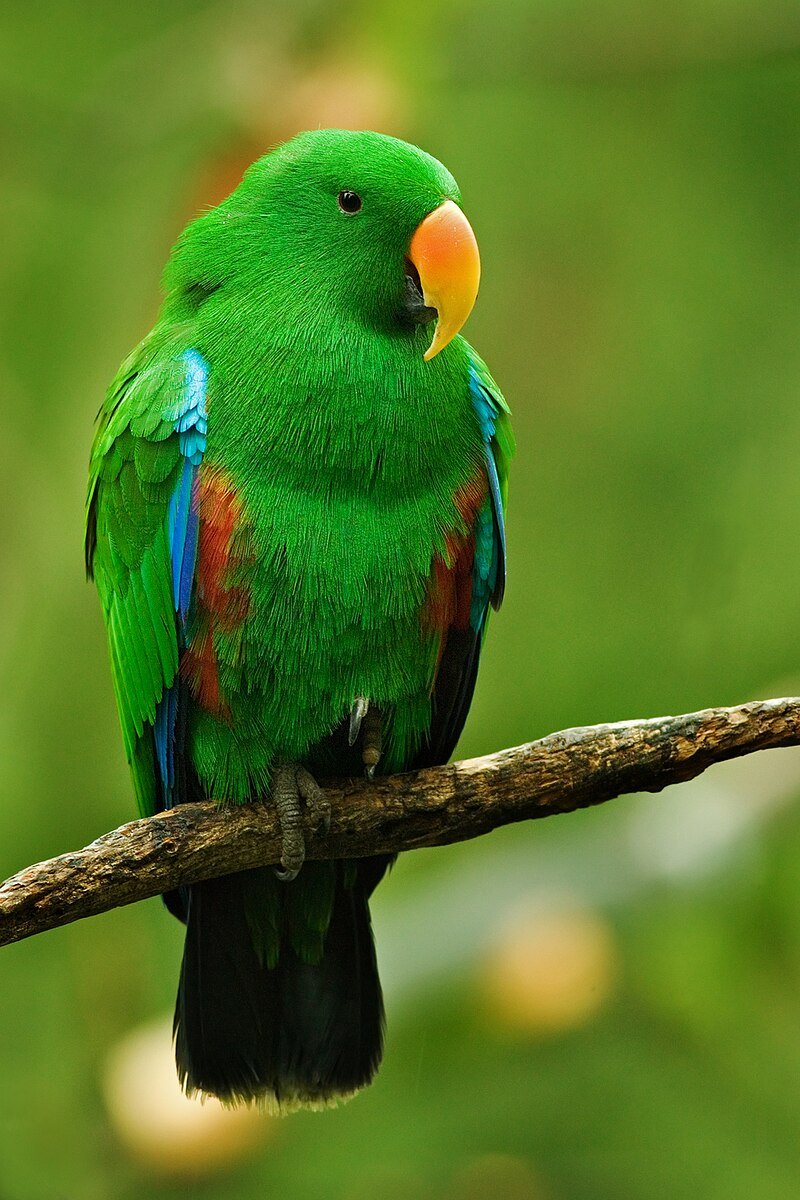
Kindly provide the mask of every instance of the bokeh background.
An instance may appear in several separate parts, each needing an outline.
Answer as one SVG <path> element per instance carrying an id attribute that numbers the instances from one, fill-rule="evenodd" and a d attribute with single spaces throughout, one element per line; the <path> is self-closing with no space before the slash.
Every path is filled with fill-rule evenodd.
<path id="1" fill-rule="evenodd" d="M 417 141 L 455 172 L 482 249 L 485 285 L 467 333 L 489 362 L 514 408 L 520 448 L 511 483 L 509 597 L 492 630 L 462 753 L 483 753 L 570 725 L 672 712 L 800 691 L 800 9 L 784 0 L 494 0 L 355 0 L 334 7 L 319 0 L 79 0 L 5 5 L 0 20 L 0 481 L 0 875 L 84 843 L 132 815 L 96 599 L 82 579 L 83 484 L 94 415 L 117 364 L 153 321 L 161 266 L 184 221 L 231 190 L 249 161 L 297 130 L 322 125 L 372 127 Z M 277 1120 L 183 1103 L 175 1094 L 166 1033 L 177 977 L 182 933 L 156 900 L 56 931 L 0 951 L 0 1197 L 4 1200 L 284 1197 L 553 1200 L 786 1200 L 800 1183 L 800 751 L 776 751 L 726 766 L 687 786 L 402 859 L 373 908 L 390 1022 L 385 1065 L 374 1087 L 341 1110 Z"/>

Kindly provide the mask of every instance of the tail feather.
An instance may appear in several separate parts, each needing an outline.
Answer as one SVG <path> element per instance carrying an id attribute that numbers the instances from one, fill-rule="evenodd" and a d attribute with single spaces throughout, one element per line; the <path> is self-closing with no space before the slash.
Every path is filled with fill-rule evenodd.
<path id="1" fill-rule="evenodd" d="M 260 966 L 251 938 L 242 897 L 242 884 L 236 876 L 228 876 L 193 885 L 189 890 L 185 946 L 174 1021 L 176 1060 L 181 1083 L 187 1093 L 209 1093 L 228 1101 L 247 1100 L 262 1088 L 275 1058 L 275 1018 L 279 1011 L 277 980 Z"/>
<path id="2" fill-rule="evenodd" d="M 348 888 L 337 882 L 333 910 L 322 961 L 314 965 L 304 962 L 290 950 L 279 968 L 282 1008 L 279 1068 L 281 1093 L 312 1101 L 332 1096 L 350 1094 L 369 1083 L 379 1066 L 383 1037 L 383 1008 L 366 896 L 359 885 Z"/>
<path id="3" fill-rule="evenodd" d="M 370 880 L 360 880 L 357 869 L 349 873 L 344 864 L 337 864 L 333 908 L 320 959 L 314 963 L 302 960 L 284 929 L 275 965 L 256 950 L 248 917 L 248 890 L 258 884 L 253 871 L 191 886 L 185 948 L 175 1018 L 175 1047 L 179 1075 L 186 1091 L 213 1094 L 228 1102 L 259 1101 L 284 1109 L 328 1104 L 365 1086 L 377 1071 L 383 1042 L 383 1008 L 367 900 Z M 285 889 L 302 887 L 302 875 Z"/>

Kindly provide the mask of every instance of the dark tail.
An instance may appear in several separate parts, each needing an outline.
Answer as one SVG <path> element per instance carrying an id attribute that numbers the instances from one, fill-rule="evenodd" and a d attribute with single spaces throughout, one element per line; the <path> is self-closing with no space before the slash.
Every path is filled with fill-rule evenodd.
<path id="1" fill-rule="evenodd" d="M 282 1109 L 324 1105 L 351 1094 L 371 1081 L 380 1062 L 383 1037 L 383 1007 L 370 923 L 368 896 L 386 866 L 366 860 L 357 866 L 344 864 L 308 864 L 294 883 L 280 884 L 268 868 L 194 884 L 189 890 L 186 939 L 175 1017 L 175 1041 L 178 1072 L 185 1091 L 211 1093 L 226 1102 L 262 1101 Z M 297 953 L 296 914 L 302 907 L 304 874 L 323 867 L 335 873 L 330 921 L 321 944 L 317 925 L 317 952 Z"/>

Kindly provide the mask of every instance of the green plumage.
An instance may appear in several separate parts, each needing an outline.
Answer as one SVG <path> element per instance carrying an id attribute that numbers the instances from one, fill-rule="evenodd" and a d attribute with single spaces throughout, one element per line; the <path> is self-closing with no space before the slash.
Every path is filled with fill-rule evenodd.
<path id="1" fill-rule="evenodd" d="M 419 223 L 444 200 L 461 201 L 454 180 L 440 164 L 412 146 L 373 134 L 327 131 L 303 135 L 256 163 L 229 199 L 187 227 L 164 274 L 166 298 L 154 330 L 119 370 L 103 409 L 91 461 L 87 550 L 103 606 L 124 741 L 142 813 L 203 793 L 232 804 L 267 796 L 276 761 L 305 762 L 321 775 L 359 769 L 340 731 L 357 696 L 368 697 L 384 716 L 384 772 L 411 766 L 430 732 L 438 671 L 449 634 L 426 617 L 436 561 L 454 568 L 454 547 L 474 536 L 463 495 L 486 481 L 487 440 L 470 387 L 471 373 L 488 389 L 495 423 L 490 448 L 503 492 L 512 443 L 505 406 L 484 365 L 460 336 L 428 363 L 422 360 L 431 332 L 403 318 L 407 247 Z M 254 958 L 266 981 L 278 977 L 282 955 L 321 972 L 339 919 L 336 896 L 369 891 L 385 867 L 306 864 L 296 882 L 282 885 L 267 871 L 252 873 L 241 907 Z M 186 352 L 207 363 L 207 436 L 191 494 L 200 526 L 192 598 L 185 622 L 176 614 L 174 500 L 187 460 L 179 426 L 186 406 Z M 227 1095 L 321 1102 L 341 1090 L 335 1068 L 304 1079 L 295 1061 L 282 1084 L 274 1046 L 264 1080 L 254 1066 L 249 1084 L 231 1083 Z M 175 795 L 168 794 L 153 742 L 168 692 L 180 712 L 170 744 L 176 763 Z M 356 216 L 342 214 L 336 196 L 345 187 L 364 197 Z"/>

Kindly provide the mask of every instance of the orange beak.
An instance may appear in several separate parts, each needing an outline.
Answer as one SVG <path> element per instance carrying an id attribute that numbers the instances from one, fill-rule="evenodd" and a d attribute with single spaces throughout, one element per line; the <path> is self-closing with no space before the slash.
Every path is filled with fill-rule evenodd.
<path id="1" fill-rule="evenodd" d="M 480 257 L 474 233 L 462 210 L 452 201 L 447 200 L 421 221 L 413 236 L 409 248 L 409 257 L 419 274 L 425 305 L 436 309 L 438 315 L 433 340 L 424 355 L 424 360 L 430 360 L 454 338 L 466 321 L 474 305 L 480 281 Z"/>

